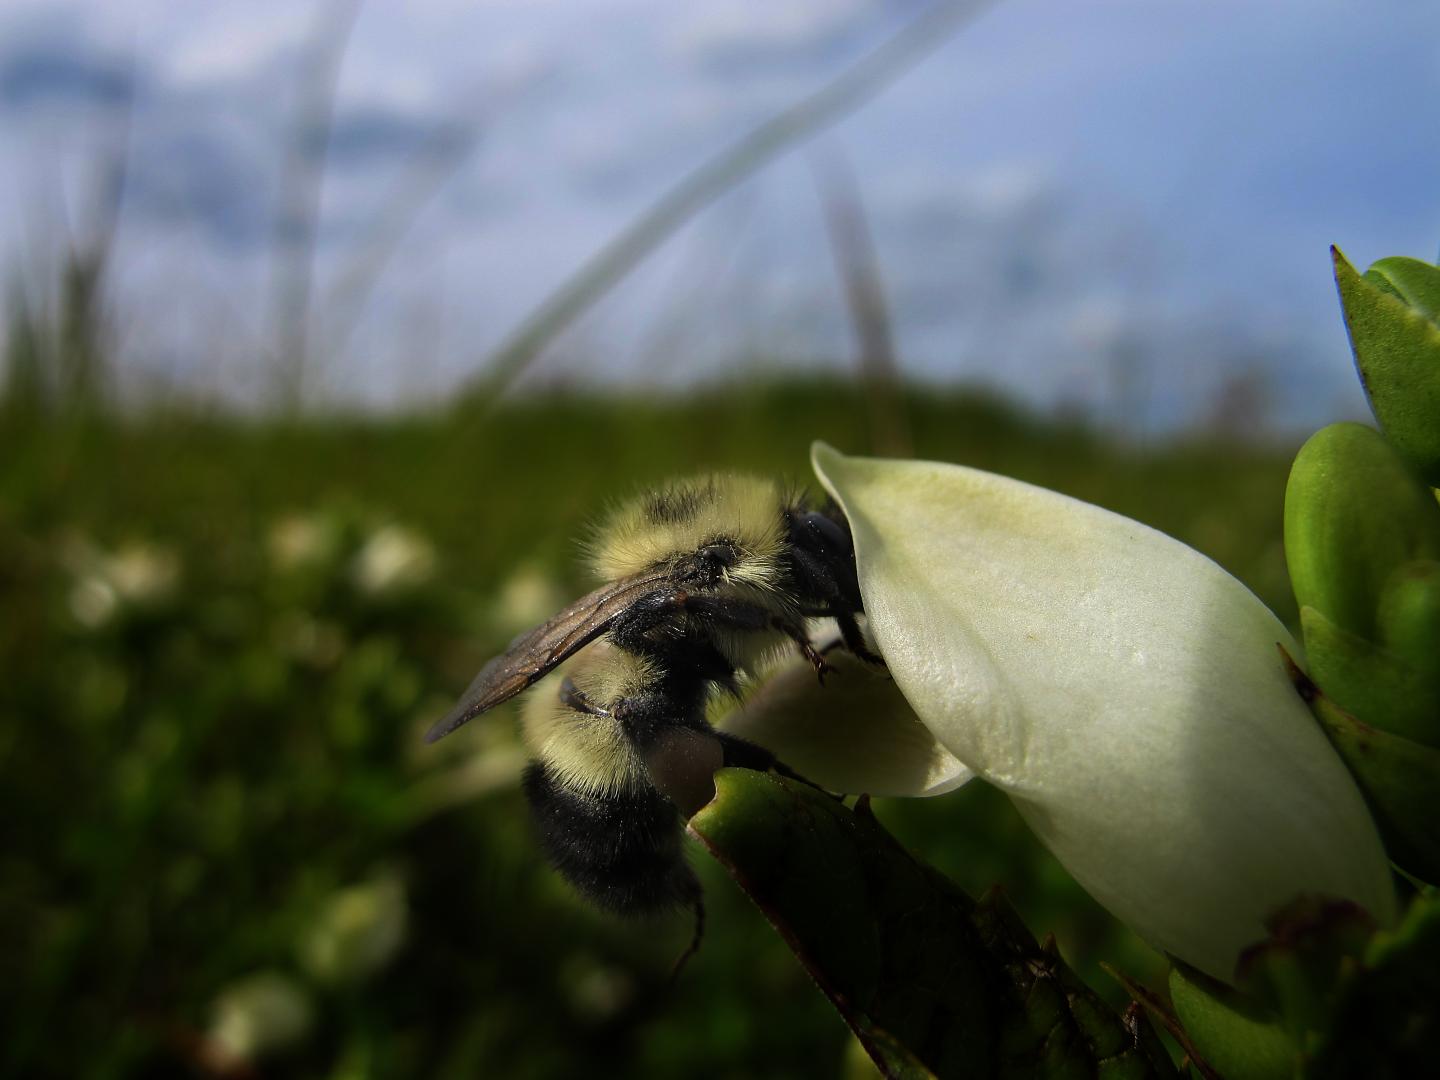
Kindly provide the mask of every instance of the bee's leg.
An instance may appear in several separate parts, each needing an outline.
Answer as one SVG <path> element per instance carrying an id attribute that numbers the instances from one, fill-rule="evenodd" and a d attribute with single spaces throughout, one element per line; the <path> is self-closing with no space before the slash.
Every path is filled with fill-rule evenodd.
<path id="1" fill-rule="evenodd" d="M 612 715 L 609 711 L 594 704 L 575 684 L 572 679 L 567 676 L 562 681 L 559 694 L 560 703 L 565 707 L 592 716 L 606 717 Z"/>
<path id="2" fill-rule="evenodd" d="M 699 595 L 683 596 L 681 607 L 686 613 L 732 629 L 743 630 L 778 630 L 795 641 L 802 654 L 814 667 L 821 681 L 830 668 L 823 657 L 814 647 L 802 624 L 775 614 L 769 608 L 748 601 L 731 598 Z"/>
<path id="3" fill-rule="evenodd" d="M 857 658 L 867 663 L 881 667 L 887 666 L 882 658 L 870 650 L 860 629 L 853 615 L 849 613 L 836 613 L 834 617 L 846 647 Z"/>
<path id="4" fill-rule="evenodd" d="M 816 650 L 803 629 L 777 618 L 771 621 L 774 628 L 783 631 L 796 642 L 802 655 L 814 668 L 818 679 L 823 684 L 825 675 L 833 669 L 824 659 L 823 655 Z"/>
<path id="5" fill-rule="evenodd" d="M 717 730 L 715 734 L 721 743 L 725 766 L 745 768 L 763 772 L 773 772 L 788 779 L 794 780 L 836 799 L 843 799 L 790 768 L 778 759 L 767 749 L 732 734 Z"/>
<path id="6" fill-rule="evenodd" d="M 689 900 L 695 919 L 691 942 L 675 962 L 669 977 L 669 985 L 675 984 L 688 962 L 698 951 L 703 940 L 706 922 L 706 910 L 703 899 L 703 894 L 697 889 Z"/>
<path id="7" fill-rule="evenodd" d="M 763 747 L 732 734 L 716 730 L 715 734 L 721 743 L 724 766 L 744 768 L 763 772 L 771 770 L 777 764 L 773 754 Z"/>
<path id="8" fill-rule="evenodd" d="M 685 594 L 677 590 L 668 590 L 643 596 L 620 613 L 610 625 L 610 641 L 628 652 L 641 651 L 645 642 L 645 635 L 662 623 L 674 618 L 685 598 Z"/>

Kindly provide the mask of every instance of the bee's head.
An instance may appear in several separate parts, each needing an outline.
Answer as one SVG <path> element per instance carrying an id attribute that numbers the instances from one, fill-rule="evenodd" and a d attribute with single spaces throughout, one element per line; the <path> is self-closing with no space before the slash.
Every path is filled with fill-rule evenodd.
<path id="1" fill-rule="evenodd" d="M 781 561 L 786 544 L 785 490 L 773 480 L 729 474 L 716 474 L 672 482 L 618 506 L 597 528 L 590 543 L 593 564 L 602 579 L 614 581 L 660 565 L 673 570 L 679 582 L 693 588 L 716 588 L 728 584 L 745 584 L 765 588 L 780 578 L 783 572 Z"/>

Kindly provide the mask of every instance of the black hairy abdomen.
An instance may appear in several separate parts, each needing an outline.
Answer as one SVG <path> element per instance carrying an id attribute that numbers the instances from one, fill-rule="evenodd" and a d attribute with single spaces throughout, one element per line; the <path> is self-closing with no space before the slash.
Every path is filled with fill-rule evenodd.
<path id="1" fill-rule="evenodd" d="M 701 893 L 699 882 L 684 857 L 679 814 L 671 803 L 654 790 L 599 796 L 565 787 L 540 763 L 527 767 L 522 783 L 542 847 L 550 863 L 585 898 L 603 908 L 623 915 L 644 916 L 695 904 Z"/>

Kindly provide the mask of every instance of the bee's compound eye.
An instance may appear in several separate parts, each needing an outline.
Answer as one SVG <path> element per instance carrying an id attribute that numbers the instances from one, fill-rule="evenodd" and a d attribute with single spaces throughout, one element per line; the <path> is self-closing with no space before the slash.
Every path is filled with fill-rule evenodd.
<path id="1" fill-rule="evenodd" d="M 820 538 L 822 544 L 831 550 L 843 552 L 848 552 L 852 546 L 850 538 L 843 526 L 823 513 L 811 512 L 804 515 L 801 522 L 811 534 Z"/>
<path id="2" fill-rule="evenodd" d="M 688 728 L 667 729 L 644 751 L 643 756 L 652 784 L 688 818 L 709 803 L 715 796 L 714 775 L 724 764 L 724 752 L 720 742 L 714 735 Z"/>

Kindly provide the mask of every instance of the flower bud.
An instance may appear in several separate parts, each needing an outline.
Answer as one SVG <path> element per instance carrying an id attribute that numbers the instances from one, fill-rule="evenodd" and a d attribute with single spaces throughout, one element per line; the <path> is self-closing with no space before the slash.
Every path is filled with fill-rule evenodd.
<path id="1" fill-rule="evenodd" d="M 819 443 L 811 455 L 819 479 L 841 505 L 853 529 L 860 586 L 872 636 L 914 712 L 944 747 L 977 775 L 1004 790 L 1036 833 L 1084 888 L 1153 945 L 1220 979 L 1231 980 L 1239 951 L 1265 936 L 1264 918 L 1302 892 L 1354 900 L 1385 925 L 1395 917 L 1389 864 L 1357 786 L 1292 685 L 1276 645 L 1295 650 L 1287 630 L 1245 587 L 1207 558 L 1153 529 L 1091 505 L 1014 480 L 954 465 L 848 458 Z"/>

